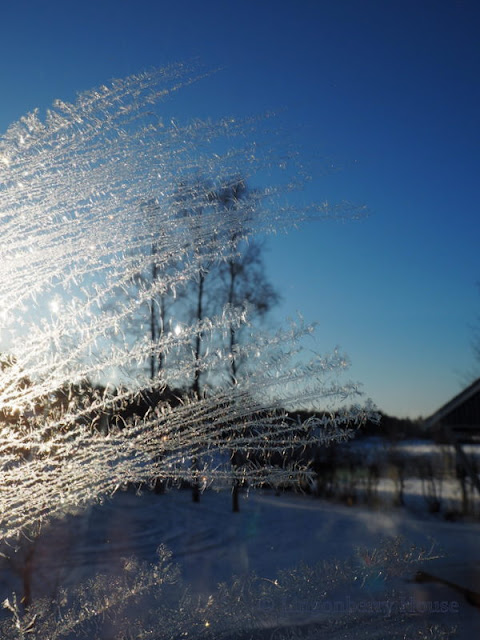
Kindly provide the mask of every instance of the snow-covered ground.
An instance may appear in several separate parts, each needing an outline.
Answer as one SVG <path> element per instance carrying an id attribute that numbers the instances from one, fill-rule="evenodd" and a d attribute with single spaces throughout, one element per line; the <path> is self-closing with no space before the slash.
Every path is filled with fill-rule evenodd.
<path id="1" fill-rule="evenodd" d="M 194 593 L 202 596 L 215 595 L 218 583 L 253 572 L 264 581 L 289 580 L 301 563 L 311 566 L 338 561 L 338 584 L 333 584 L 325 571 L 325 589 L 320 585 L 323 569 L 315 573 L 316 580 L 307 591 L 289 592 L 288 602 L 284 594 L 275 599 L 275 591 L 252 605 L 258 608 L 259 617 L 281 626 L 288 619 L 301 624 L 316 618 L 351 613 L 355 622 L 363 606 L 372 626 L 371 633 L 363 618 L 364 634 L 356 637 L 383 637 L 377 635 L 402 610 L 402 620 L 418 622 L 430 607 L 429 620 L 435 624 L 458 627 L 458 638 L 480 638 L 480 609 L 469 604 L 462 593 L 453 587 L 433 582 L 413 582 L 418 569 L 480 593 L 480 523 L 448 523 L 436 517 L 415 515 L 403 509 L 373 511 L 366 508 L 337 505 L 307 496 L 288 494 L 278 496 L 268 491 L 242 495 L 240 514 L 231 513 L 231 496 L 227 493 L 205 492 L 199 505 L 192 503 L 190 491 L 170 491 L 163 495 L 120 493 L 110 500 L 44 531 L 33 547 L 31 562 L 34 598 L 43 595 L 53 596 L 60 585 L 70 587 L 100 571 L 114 575 L 120 572 L 123 559 L 133 556 L 146 561 L 155 561 L 157 547 L 162 543 L 171 550 L 185 582 Z M 14 565 L 6 563 L 1 575 L 0 596 L 5 599 L 13 589 L 21 593 L 22 556 L 18 553 Z M 410 549 L 414 545 L 440 558 L 399 566 L 399 548 Z M 373 600 L 381 603 L 375 613 L 368 609 Z M 365 548 L 383 550 L 377 555 L 365 552 Z M 278 570 L 288 570 L 285 578 L 278 578 Z M 403 547 L 396 547 L 399 536 L 404 542 Z M 349 636 L 336 636 L 330 628 L 328 638 Z M 346 574 L 342 567 L 346 563 L 349 568 Z"/>
<path id="2" fill-rule="evenodd" d="M 399 485 L 399 465 L 401 468 L 404 483 L 403 490 L 404 503 L 410 509 L 419 513 L 426 511 L 436 502 L 436 506 L 444 516 L 449 515 L 455 517 L 462 513 L 464 507 L 461 484 L 456 474 L 456 452 L 452 445 L 439 445 L 429 440 L 407 440 L 393 443 L 379 437 L 367 437 L 351 441 L 338 447 L 337 462 L 337 483 L 335 495 L 339 496 L 343 493 L 356 493 L 361 502 L 367 493 L 368 469 L 369 465 L 376 465 L 379 475 L 374 487 L 375 497 L 384 504 L 391 505 L 398 499 Z M 465 480 L 468 502 L 468 510 L 470 514 L 480 515 L 480 498 L 468 475 Z M 480 470 L 480 444 L 465 444 L 462 449 L 476 468 Z M 351 461 L 357 477 L 352 479 Z M 341 474 L 342 464 L 344 468 Z"/>

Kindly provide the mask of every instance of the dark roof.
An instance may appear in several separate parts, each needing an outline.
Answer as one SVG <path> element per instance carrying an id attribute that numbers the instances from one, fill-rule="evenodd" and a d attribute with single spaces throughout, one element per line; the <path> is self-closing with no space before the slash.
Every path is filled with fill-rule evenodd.
<path id="1" fill-rule="evenodd" d="M 439 409 L 431 416 L 425 420 L 425 425 L 428 429 L 434 427 L 440 424 L 445 417 L 446 417 L 480 392 L 480 377 Z"/>

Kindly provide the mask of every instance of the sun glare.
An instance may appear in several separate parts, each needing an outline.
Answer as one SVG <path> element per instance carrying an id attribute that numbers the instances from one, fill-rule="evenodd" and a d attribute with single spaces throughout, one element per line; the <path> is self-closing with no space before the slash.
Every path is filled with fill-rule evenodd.
<path id="1" fill-rule="evenodd" d="M 57 315 L 59 314 L 61 307 L 61 303 L 59 298 L 55 296 L 49 303 L 49 308 L 52 314 Z"/>

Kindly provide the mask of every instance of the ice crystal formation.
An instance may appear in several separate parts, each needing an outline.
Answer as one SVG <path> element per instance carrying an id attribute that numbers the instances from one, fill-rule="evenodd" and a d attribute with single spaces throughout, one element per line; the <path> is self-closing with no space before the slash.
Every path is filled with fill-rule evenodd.
<path id="1" fill-rule="evenodd" d="M 232 355 L 221 338 L 230 328 L 249 324 L 248 308 L 225 308 L 220 314 L 165 332 L 156 339 L 131 340 L 123 330 L 140 306 L 160 296 L 176 296 L 212 262 L 230 259 L 239 244 L 255 234 L 283 230 L 302 220 L 339 214 L 327 204 L 298 209 L 289 204 L 288 194 L 301 183 L 301 170 L 294 153 L 283 153 L 275 142 L 267 143 L 268 116 L 258 119 L 180 122 L 162 119 L 162 103 L 173 93 L 201 78 L 201 71 L 183 64 L 175 66 L 123 79 L 81 94 L 73 105 L 58 100 L 43 118 L 36 110 L 14 123 L 0 139 L 0 204 L 1 246 L 0 305 L 2 366 L 0 371 L 1 539 L 8 540 L 50 518 L 97 499 L 131 483 L 195 481 L 204 486 L 217 482 L 231 485 L 232 475 L 253 485 L 292 483 L 309 472 L 291 452 L 349 435 L 363 420 L 369 408 L 350 408 L 358 393 L 357 385 L 338 381 L 347 359 L 337 352 L 308 361 L 299 353 L 302 338 L 312 330 L 299 322 L 270 335 L 254 332 Z M 158 402 L 140 416 L 128 409 L 140 397 L 160 397 L 198 372 L 214 381 L 200 397 L 186 395 L 174 403 Z M 209 195 L 214 187 L 240 178 L 256 183 L 251 197 L 224 211 Z M 256 363 L 235 386 L 218 374 L 232 357 L 246 356 Z M 287 412 L 313 402 L 322 409 L 347 407 L 304 423 Z M 153 379 L 145 373 L 145 363 L 154 351 L 169 355 L 169 363 Z M 207 345 L 200 358 L 192 359 L 190 344 L 200 334 Z M 138 275 L 153 266 L 159 276 L 138 286 Z M 95 428 L 106 418 L 109 429 Z M 233 451 L 241 463 L 230 465 Z M 260 188 L 268 175 L 273 182 Z M 105 384 L 113 376 L 118 384 Z"/>
<path id="2" fill-rule="evenodd" d="M 422 617 L 411 611 L 408 599 L 398 588 L 400 577 L 413 568 L 423 555 L 422 550 L 414 549 L 398 539 L 382 545 L 376 550 L 381 566 L 360 567 L 357 560 L 324 562 L 313 566 L 303 565 L 287 571 L 280 571 L 273 580 L 250 573 L 221 584 L 207 597 L 198 597 L 183 584 L 179 569 L 172 561 L 171 555 L 162 545 L 158 550 L 158 560 L 154 565 L 126 559 L 122 574 L 118 576 L 101 575 L 71 590 L 62 589 L 54 603 L 48 597 L 38 601 L 33 609 L 24 613 L 13 595 L 2 604 L 11 616 L 0 625 L 1 638 L 43 640 L 68 640 L 83 637 L 93 640 L 143 639 L 166 640 L 181 638 L 226 639 L 259 639 L 292 640 L 298 638 L 316 639 L 323 637 L 348 639 L 361 637 L 382 640 L 387 637 L 397 639 L 412 638 L 446 640 L 455 637 L 454 629 Z M 372 582 L 370 588 L 364 586 L 368 579 Z M 345 588 L 350 595 L 345 598 Z"/>
<path id="3" fill-rule="evenodd" d="M 5 599 L 1 633 L 4 638 L 61 638 L 316 637 L 327 630 L 329 637 L 357 637 L 360 627 L 372 637 L 405 637 L 411 619 L 372 621 L 372 616 L 316 616 L 298 624 L 295 601 L 320 603 L 345 581 L 365 583 L 372 577 L 356 565 L 307 567 L 280 574 L 274 581 L 250 575 L 221 586 L 202 603 L 184 587 L 166 549 L 160 548 L 157 566 L 126 560 L 123 575 L 96 576 L 74 590 L 59 588 L 50 598 L 28 601 L 29 557 L 46 521 L 66 524 L 69 514 L 124 487 L 187 482 L 202 489 L 212 485 L 282 486 L 310 482 L 309 456 L 315 448 L 349 436 L 373 412 L 369 404 L 357 405 L 358 386 L 341 378 L 349 362 L 339 351 L 306 359 L 301 343 L 313 330 L 300 321 L 266 334 L 251 326 L 248 304 L 226 305 L 219 313 L 133 335 L 127 329 L 138 324 L 139 310 L 182 296 L 217 263 L 230 264 L 243 244 L 256 234 L 283 231 L 303 220 L 341 215 L 354 216 L 359 212 L 344 204 L 338 209 L 324 204 L 298 209 L 290 203 L 289 194 L 301 186 L 304 173 L 295 153 L 280 148 L 275 132 L 267 132 L 271 117 L 182 123 L 162 116 L 163 100 L 202 77 L 202 71 L 184 64 L 133 76 L 81 94 L 73 105 L 57 101 L 44 118 L 34 111 L 13 124 L 0 139 L 0 224 L 1 228 L 0 323 L 0 541 L 6 556 L 25 549 L 23 603 L 14 594 Z M 239 181 L 254 185 L 247 198 L 224 202 L 213 194 L 232 192 Z M 243 375 L 232 376 L 232 359 L 250 363 Z M 247 328 L 248 339 L 234 344 L 225 337 Z M 450 637 L 432 629 L 422 636 L 415 624 L 415 637 Z M 314 406 L 320 410 L 302 419 L 296 410 Z M 161 354 L 162 365 L 148 372 L 148 362 Z M 394 556 L 381 561 L 396 566 Z M 192 350 L 201 338 L 203 349 Z"/>

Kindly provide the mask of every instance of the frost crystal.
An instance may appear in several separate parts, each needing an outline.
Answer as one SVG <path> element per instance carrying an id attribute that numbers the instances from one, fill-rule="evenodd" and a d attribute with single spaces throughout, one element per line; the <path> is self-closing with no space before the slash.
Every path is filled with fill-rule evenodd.
<path id="1" fill-rule="evenodd" d="M 91 640 L 144 639 L 166 640 L 181 638 L 212 640 L 218 639 L 269 638 L 279 640 L 333 638 L 348 640 L 361 637 L 376 639 L 433 638 L 437 640 L 448 640 L 456 635 L 453 629 L 433 622 L 408 610 L 407 598 L 398 587 L 397 576 L 405 574 L 418 560 L 417 551 L 410 548 L 405 552 L 399 539 L 380 548 L 384 570 L 379 591 L 358 584 L 356 563 L 336 561 L 314 565 L 301 565 L 289 571 L 280 571 L 275 579 L 267 579 L 250 573 L 219 585 L 211 595 L 201 597 L 185 587 L 178 568 L 172 563 L 170 554 L 163 547 L 159 547 L 157 564 L 153 565 L 127 560 L 121 576 L 101 575 L 71 590 L 63 590 L 55 601 L 45 598 L 36 603 L 34 610 L 23 613 L 15 597 L 5 600 L 3 606 L 11 616 L 0 625 L 1 638 L 43 640 L 71 640 L 85 637 Z M 349 589 L 348 597 L 342 590 Z"/>
<path id="2" fill-rule="evenodd" d="M 367 407 L 332 413 L 304 424 L 286 412 L 314 404 L 328 410 L 350 405 L 359 392 L 354 383 L 339 383 L 336 375 L 345 368 L 346 360 L 339 352 L 307 362 L 298 346 L 311 329 L 300 322 L 269 336 L 255 332 L 231 354 L 223 338 L 231 328 L 249 325 L 248 308 L 227 308 L 214 316 L 176 326 L 156 337 L 133 340 L 124 327 L 136 320 L 139 308 L 162 296 L 175 298 L 214 263 L 231 259 L 239 244 L 255 234 L 285 229 L 302 220 L 339 214 L 325 205 L 298 210 L 288 202 L 288 193 L 300 184 L 301 169 L 295 155 L 282 153 L 266 140 L 266 119 L 177 122 L 161 120 L 159 102 L 201 77 L 201 71 L 183 65 L 175 66 L 127 78 L 82 94 L 73 105 L 58 101 L 42 120 L 36 110 L 12 125 L 0 139 L 0 219 L 1 231 L 0 320 L 2 360 L 0 374 L 1 537 L 4 541 L 38 526 L 41 521 L 109 494 L 130 483 L 194 481 L 205 487 L 215 482 L 231 484 L 232 476 L 251 485 L 295 483 L 309 472 L 300 450 L 349 435 L 371 410 Z M 211 197 L 214 190 L 239 178 L 250 181 L 274 181 L 226 211 Z M 246 357 L 256 364 L 235 386 L 222 373 L 231 357 Z M 209 383 L 200 397 L 189 394 L 167 402 L 168 392 L 201 374 Z M 152 379 L 144 366 L 154 352 L 165 354 L 169 362 Z M 200 334 L 206 346 L 198 358 L 192 358 L 192 341 Z M 149 280 L 138 277 L 153 268 L 158 276 Z M 134 411 L 145 402 L 149 410 Z M 345 208 L 346 216 L 359 213 Z"/>

